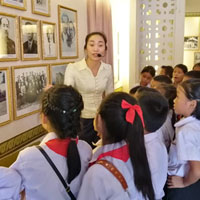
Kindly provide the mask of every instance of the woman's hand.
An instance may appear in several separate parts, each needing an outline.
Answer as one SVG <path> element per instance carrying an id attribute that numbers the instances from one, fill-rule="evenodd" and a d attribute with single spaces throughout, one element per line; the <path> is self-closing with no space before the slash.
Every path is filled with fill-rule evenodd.
<path id="1" fill-rule="evenodd" d="M 184 185 L 184 181 L 183 177 L 177 176 L 168 176 L 167 182 L 168 188 L 181 188 L 186 187 Z"/>

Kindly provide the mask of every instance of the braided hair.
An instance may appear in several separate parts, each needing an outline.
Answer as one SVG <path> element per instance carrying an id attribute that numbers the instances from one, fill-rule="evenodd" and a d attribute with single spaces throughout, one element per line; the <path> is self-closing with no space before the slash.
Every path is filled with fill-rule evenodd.
<path id="1" fill-rule="evenodd" d="M 83 102 L 82 97 L 77 90 L 70 86 L 62 85 L 56 85 L 44 92 L 42 99 L 42 112 L 48 119 L 53 129 L 57 135 L 59 139 L 72 138 L 76 138 L 78 133 L 80 130 L 80 118 L 81 112 L 83 108 Z M 75 140 L 71 140 L 68 147 L 67 152 L 67 157 L 68 175 L 67 179 L 69 183 L 78 175 L 81 169 L 81 165 L 80 158 L 76 142 Z"/>

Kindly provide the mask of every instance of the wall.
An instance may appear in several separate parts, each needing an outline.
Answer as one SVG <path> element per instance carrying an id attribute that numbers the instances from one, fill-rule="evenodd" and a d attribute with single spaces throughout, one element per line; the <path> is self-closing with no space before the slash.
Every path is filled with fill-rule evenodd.
<path id="1" fill-rule="evenodd" d="M 2 12 L 10 14 L 14 14 L 20 16 L 27 17 L 39 20 L 57 23 L 57 37 L 58 37 L 58 19 L 57 14 L 58 16 L 58 10 L 57 6 L 60 5 L 71 8 L 77 10 L 78 26 L 78 38 L 79 54 L 78 52 L 79 58 L 77 59 L 78 60 L 84 56 L 83 45 L 84 47 L 84 40 L 85 36 L 87 33 L 87 15 L 86 0 L 51 0 L 51 16 L 49 17 L 39 15 L 35 14 L 32 14 L 31 7 L 31 0 L 27 0 L 27 10 L 23 11 L 16 9 L 0 5 L 0 12 Z M 6 125 L 0 127 L 0 143 L 13 137 L 40 124 L 39 114 L 37 113 L 18 120 L 13 121 L 10 123 Z M 0 67 L 8 67 L 22 65 L 50 63 L 54 63 L 74 61 L 74 60 L 66 59 L 59 59 L 58 55 L 58 59 L 49 61 L 48 60 L 28 61 L 20 61 L 0 62 Z M 57 39 L 59 42 L 58 38 Z"/>

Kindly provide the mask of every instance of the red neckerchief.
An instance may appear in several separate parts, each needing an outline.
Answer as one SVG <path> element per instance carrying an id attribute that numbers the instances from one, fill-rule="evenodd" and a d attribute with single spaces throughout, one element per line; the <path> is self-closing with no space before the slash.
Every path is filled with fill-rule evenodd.
<path id="1" fill-rule="evenodd" d="M 112 150 L 104 153 L 100 154 L 96 160 L 96 161 L 95 161 L 91 163 L 90 162 L 90 166 L 94 164 L 95 164 L 95 162 L 105 157 L 108 156 L 121 160 L 124 162 L 127 162 L 130 156 L 129 153 L 128 145 L 127 144 L 117 149 Z"/>
<path id="2" fill-rule="evenodd" d="M 71 140 L 75 140 L 77 144 L 78 142 L 78 138 L 74 139 L 69 138 L 63 139 L 59 139 L 58 138 L 50 140 L 45 143 L 48 147 L 49 148 L 56 153 L 61 155 L 65 157 L 67 156 L 67 152 L 68 146 Z"/>

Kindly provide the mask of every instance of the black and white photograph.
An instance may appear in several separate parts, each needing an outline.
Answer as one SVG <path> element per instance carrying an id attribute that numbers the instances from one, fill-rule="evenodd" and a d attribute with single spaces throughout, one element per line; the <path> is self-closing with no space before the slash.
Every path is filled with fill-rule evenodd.
<path id="1" fill-rule="evenodd" d="M 64 59 L 67 58 L 77 58 L 78 56 L 78 41 L 77 18 L 77 11 L 66 7 L 60 6 L 58 6 L 58 10 L 59 26 L 59 31 L 60 53 L 60 57 Z"/>
<path id="2" fill-rule="evenodd" d="M 50 84 L 55 85 L 64 84 L 64 77 L 66 68 L 68 64 L 69 63 L 58 63 L 54 64 L 51 64 L 50 67 L 50 71 L 49 69 L 50 75 L 49 80 L 50 78 Z"/>
<path id="3" fill-rule="evenodd" d="M 50 0 L 32 0 L 32 13 L 45 16 L 50 16 L 50 10 L 51 8 L 50 4 Z"/>
<path id="4" fill-rule="evenodd" d="M 3 13 L 0 12 L 0 61 L 7 61 L 18 60 L 19 58 L 19 51 L 18 47 L 19 41 L 19 33 L 17 16 Z"/>
<path id="5" fill-rule="evenodd" d="M 56 24 L 54 23 L 47 22 L 41 21 L 41 25 L 42 43 L 42 56 L 44 60 L 57 59 L 57 43 L 56 28 Z"/>
<path id="6" fill-rule="evenodd" d="M 4 6 L 5 6 L 18 9 L 23 10 L 27 10 L 27 4 L 26 0 L 1 0 L 1 4 Z"/>
<path id="7" fill-rule="evenodd" d="M 188 37 L 184 37 L 184 50 L 198 50 L 199 48 L 199 37 L 197 36 L 186 36 Z"/>
<path id="8" fill-rule="evenodd" d="M 22 60 L 39 60 L 39 56 L 40 52 L 39 53 L 40 46 L 40 42 L 39 44 L 40 38 L 39 25 L 39 21 L 33 19 L 21 17 L 20 20 L 21 34 L 21 38 L 22 56 Z"/>
<path id="9" fill-rule="evenodd" d="M 199 63 L 200 63 L 200 52 L 194 52 L 194 64 Z"/>
<path id="10" fill-rule="evenodd" d="M 17 66 L 12 68 L 13 72 L 13 77 L 14 99 L 14 115 L 15 119 L 21 118 L 39 111 L 40 105 L 40 99 L 43 89 L 48 83 L 49 82 L 48 75 L 48 65 L 36 65 L 34 66 Z"/>
<path id="11" fill-rule="evenodd" d="M 0 71 L 0 126 L 4 125 L 10 122 L 11 120 L 11 104 L 10 99 L 11 101 L 10 92 L 10 88 L 9 83 L 10 85 L 9 74 L 9 68 L 1 68 Z"/>

